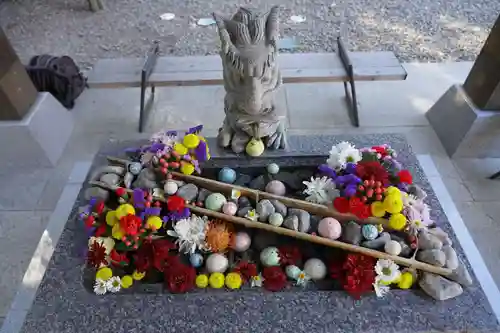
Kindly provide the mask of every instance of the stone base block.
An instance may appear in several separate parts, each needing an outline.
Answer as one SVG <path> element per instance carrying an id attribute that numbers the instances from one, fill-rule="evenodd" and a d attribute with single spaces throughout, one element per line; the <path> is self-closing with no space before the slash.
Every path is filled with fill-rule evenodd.
<path id="1" fill-rule="evenodd" d="M 0 170 L 19 167 L 52 167 L 56 165 L 64 150 L 73 130 L 73 115 L 66 109 L 49 93 L 39 93 L 36 101 L 27 115 L 21 121 L 0 121 Z"/>
<path id="2" fill-rule="evenodd" d="M 495 157 L 500 157 L 500 111 L 487 111 L 479 110 L 468 97 L 461 85 L 454 85 L 426 112 L 426 117 L 436 133 L 449 156 L 454 157 L 480 158 Z"/>

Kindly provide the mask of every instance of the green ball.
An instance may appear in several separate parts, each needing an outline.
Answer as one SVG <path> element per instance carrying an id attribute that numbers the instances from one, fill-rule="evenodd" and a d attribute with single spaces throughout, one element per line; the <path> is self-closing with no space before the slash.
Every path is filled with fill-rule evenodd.
<path id="1" fill-rule="evenodd" d="M 223 194 L 219 193 L 212 193 L 206 198 L 205 203 L 204 202 L 206 208 L 213 211 L 221 211 L 223 206 L 227 201 L 226 197 Z"/>

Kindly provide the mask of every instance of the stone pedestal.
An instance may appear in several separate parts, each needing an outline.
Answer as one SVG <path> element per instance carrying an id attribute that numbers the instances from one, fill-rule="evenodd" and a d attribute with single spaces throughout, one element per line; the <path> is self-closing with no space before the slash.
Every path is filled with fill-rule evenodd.
<path id="1" fill-rule="evenodd" d="M 64 150 L 73 130 L 73 115 L 67 110 L 49 93 L 39 93 L 35 102 L 28 113 L 22 120 L 12 121 L 0 121 L 0 169 L 7 169 L 21 167 L 52 167 L 56 165 Z"/>
<path id="2" fill-rule="evenodd" d="M 489 157 L 500 157 L 500 112 L 480 110 L 471 100 L 461 85 L 454 85 L 433 105 L 426 114 L 427 119 L 435 131 L 446 151 L 450 157 L 484 158 Z"/>

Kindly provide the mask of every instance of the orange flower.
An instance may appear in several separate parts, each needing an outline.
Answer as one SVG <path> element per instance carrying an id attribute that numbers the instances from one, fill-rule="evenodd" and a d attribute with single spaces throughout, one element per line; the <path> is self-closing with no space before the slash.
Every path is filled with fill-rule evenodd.
<path id="1" fill-rule="evenodd" d="M 227 250 L 231 244 L 233 233 L 233 226 L 224 222 L 220 220 L 216 220 L 209 223 L 207 229 L 205 241 L 208 248 L 213 252 L 223 252 Z"/>

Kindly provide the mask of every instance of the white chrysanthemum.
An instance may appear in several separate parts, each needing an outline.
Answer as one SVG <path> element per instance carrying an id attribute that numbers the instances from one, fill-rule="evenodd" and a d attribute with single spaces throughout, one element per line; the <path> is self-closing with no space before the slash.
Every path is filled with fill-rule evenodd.
<path id="1" fill-rule="evenodd" d="M 177 135 L 173 135 L 172 132 L 168 132 L 162 131 L 163 132 L 154 133 L 150 139 L 151 142 L 162 143 L 171 148 L 178 141 L 178 137 Z"/>
<path id="2" fill-rule="evenodd" d="M 111 292 L 114 293 L 120 291 L 121 287 L 121 281 L 120 277 L 116 276 L 114 276 L 109 279 L 109 280 L 106 281 L 106 289 Z"/>
<path id="3" fill-rule="evenodd" d="M 106 294 L 107 290 L 107 282 L 101 279 L 96 279 L 95 282 L 93 290 L 95 294 L 99 295 L 103 295 Z"/>
<path id="4" fill-rule="evenodd" d="M 382 277 L 378 276 L 375 278 L 375 282 L 373 284 L 374 290 L 378 298 L 379 297 L 383 297 L 390 292 L 390 287 L 381 283 L 381 278 Z"/>
<path id="5" fill-rule="evenodd" d="M 327 160 L 327 164 L 332 168 L 337 170 L 345 167 L 346 163 L 355 163 L 359 162 L 362 158 L 362 154 L 360 150 L 356 149 L 353 145 L 348 142 L 342 142 L 337 145 L 332 147 L 329 158 Z"/>
<path id="6" fill-rule="evenodd" d="M 394 261 L 387 259 L 379 259 L 375 266 L 375 270 L 379 278 L 379 283 L 384 285 L 388 285 L 396 280 L 400 276 L 400 272 L 399 267 Z"/>
<path id="7" fill-rule="evenodd" d="M 207 225 L 207 221 L 204 219 L 195 215 L 191 215 L 191 217 L 177 221 L 172 228 L 175 230 L 167 230 L 168 235 L 172 236 L 177 238 L 176 242 L 179 246 L 179 251 L 186 253 L 194 253 L 198 249 L 202 249 L 205 242 L 206 230 Z"/>
<path id="8" fill-rule="evenodd" d="M 331 203 L 334 199 L 340 195 L 339 191 L 337 190 L 335 185 L 333 181 L 325 176 L 320 178 L 318 176 L 317 178 L 311 177 L 311 181 L 303 181 L 303 183 L 307 188 L 303 192 L 309 196 L 305 200 L 307 201 L 322 204 L 327 204 Z"/>
<path id="9" fill-rule="evenodd" d="M 264 280 L 261 274 L 251 277 L 251 287 L 262 287 L 263 281 Z"/>

